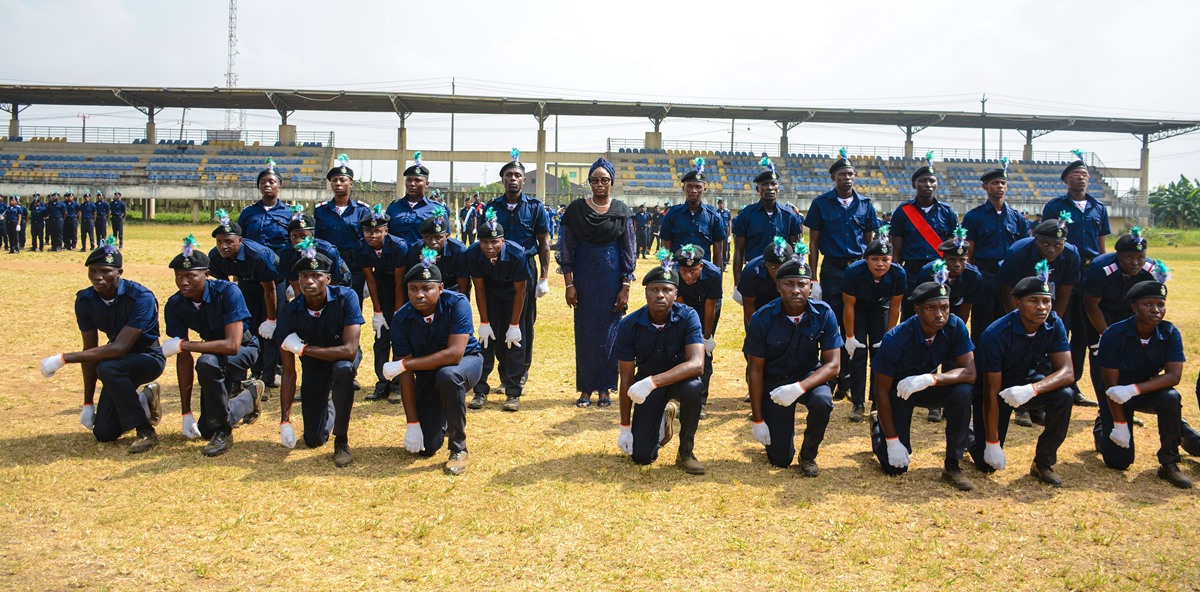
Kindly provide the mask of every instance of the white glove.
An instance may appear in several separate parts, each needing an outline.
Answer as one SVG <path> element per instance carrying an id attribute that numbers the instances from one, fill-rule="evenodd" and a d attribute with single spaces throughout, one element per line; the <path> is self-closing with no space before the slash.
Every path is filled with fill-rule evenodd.
<path id="1" fill-rule="evenodd" d="M 1106 395 L 1115 402 L 1123 405 L 1135 396 L 1139 395 L 1140 391 L 1135 383 L 1130 385 L 1118 385 L 1110 387 L 1106 391 Z"/>
<path id="2" fill-rule="evenodd" d="M 408 423 L 406 429 L 404 437 L 404 446 L 407 451 L 413 453 L 418 453 L 425 450 L 423 431 L 419 423 Z"/>
<path id="3" fill-rule="evenodd" d="M 19 232 L 21 231 L 21 226 L 22 225 L 18 224 L 16 226 L 16 231 Z"/>
<path id="4" fill-rule="evenodd" d="M 769 395 L 772 401 L 778 405 L 786 407 L 792 405 L 801 396 L 806 392 L 799 382 L 794 382 L 780 386 L 772 390 Z"/>
<path id="5" fill-rule="evenodd" d="M 289 449 L 293 449 L 296 445 L 296 438 L 290 422 L 281 422 L 280 427 L 280 438 L 282 446 Z"/>
<path id="6" fill-rule="evenodd" d="M 372 326 L 375 333 L 378 334 L 384 329 L 388 328 L 388 323 L 386 322 L 384 314 L 381 312 L 373 314 L 372 321 Z"/>
<path id="7" fill-rule="evenodd" d="M 550 288 L 547 279 L 540 279 L 537 283 L 535 289 L 535 294 L 537 298 L 541 298 L 550 292 Z"/>
<path id="8" fill-rule="evenodd" d="M 510 325 L 506 333 L 505 341 L 508 348 L 519 347 L 521 346 L 522 333 L 519 325 Z"/>
<path id="9" fill-rule="evenodd" d="M 382 374 L 387 380 L 391 380 L 402 373 L 406 370 L 404 360 L 396 360 L 398 361 L 387 362 L 382 365 Z"/>
<path id="10" fill-rule="evenodd" d="M 277 325 L 277 321 L 270 319 L 266 319 L 258 328 L 258 334 L 265 339 L 272 339 L 275 330 Z"/>
<path id="11" fill-rule="evenodd" d="M 821 300 L 823 295 L 821 288 L 819 283 L 814 281 L 811 288 L 810 295 L 810 299 Z"/>
<path id="12" fill-rule="evenodd" d="M 716 343 L 715 338 L 710 338 L 702 340 L 707 354 L 711 356 L 716 347 Z"/>
<path id="13" fill-rule="evenodd" d="M 295 298 L 295 292 L 292 286 L 289 285 L 285 292 L 285 298 L 288 302 Z"/>
<path id="14" fill-rule="evenodd" d="M 80 424 L 88 430 L 94 430 L 94 406 L 90 404 L 86 404 L 82 406 L 80 417 Z"/>
<path id="15" fill-rule="evenodd" d="M 735 288 L 732 294 L 732 300 L 739 305 L 743 305 L 743 297 L 739 290 Z"/>
<path id="16" fill-rule="evenodd" d="M 936 384 L 936 381 L 933 374 L 924 374 L 905 378 L 900 381 L 897 386 L 897 393 L 900 398 L 906 400 L 912 395 Z"/>
<path id="17" fill-rule="evenodd" d="M 1114 426 L 1109 436 L 1110 440 L 1122 448 L 1129 448 L 1131 443 L 1131 435 L 1128 424 L 1124 422 L 1114 422 Z"/>
<path id="18" fill-rule="evenodd" d="M 287 336 L 280 346 L 281 349 L 292 353 L 298 356 L 302 356 L 305 344 L 300 337 L 295 332 Z"/>
<path id="19" fill-rule="evenodd" d="M 202 437 L 193 413 L 190 412 L 182 415 L 182 435 L 189 440 L 193 440 Z"/>
<path id="20" fill-rule="evenodd" d="M 1006 469 L 1006 456 L 999 442 L 986 442 L 984 452 L 984 461 L 998 471 Z"/>
<path id="21" fill-rule="evenodd" d="M 1099 347 L 1100 345 L 1098 341 L 1097 343 L 1088 346 L 1092 356 L 1098 356 L 1099 352 Z"/>
<path id="22" fill-rule="evenodd" d="M 898 437 L 886 439 L 886 443 L 888 460 L 888 464 L 896 468 L 904 468 L 908 466 L 910 462 L 908 451 L 903 444 L 899 441 Z"/>
<path id="23" fill-rule="evenodd" d="M 65 361 L 62 354 L 58 354 L 45 358 L 41 363 L 41 372 L 45 378 L 53 377 L 55 373 L 65 365 Z"/>
<path id="24" fill-rule="evenodd" d="M 1018 408 L 1028 402 L 1036 393 L 1032 385 L 1020 385 L 1003 389 L 998 395 L 1011 407 Z"/>
<path id="25" fill-rule="evenodd" d="M 771 439 L 770 432 L 764 421 L 760 421 L 752 423 L 752 434 L 755 439 L 765 446 L 769 446 L 771 443 Z"/>
<path id="26" fill-rule="evenodd" d="M 631 429 L 631 425 L 620 425 L 617 445 L 620 450 L 627 454 L 632 454 L 634 441 Z"/>
<path id="27" fill-rule="evenodd" d="M 853 357 L 856 351 L 856 350 L 865 348 L 866 347 L 863 343 L 859 341 L 854 337 L 851 337 L 846 339 L 844 347 L 849 356 Z"/>
<path id="28" fill-rule="evenodd" d="M 487 348 L 491 341 L 495 340 L 496 337 L 489 323 L 482 323 L 479 328 L 478 333 L 480 343 L 482 347 Z"/>
<path id="29" fill-rule="evenodd" d="M 162 342 L 162 350 L 165 357 L 171 357 L 178 354 L 183 350 L 181 348 L 182 338 L 168 338 Z"/>
<path id="30" fill-rule="evenodd" d="M 629 397 L 634 403 L 639 404 L 643 403 L 647 397 L 657 386 L 654 382 L 652 377 L 646 377 L 630 386 L 627 393 Z"/>

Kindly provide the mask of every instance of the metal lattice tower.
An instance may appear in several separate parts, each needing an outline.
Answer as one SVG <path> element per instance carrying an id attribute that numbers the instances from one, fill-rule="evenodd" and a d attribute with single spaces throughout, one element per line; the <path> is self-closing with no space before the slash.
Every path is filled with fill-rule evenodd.
<path id="1" fill-rule="evenodd" d="M 235 71 L 236 56 L 238 55 L 237 46 L 237 0 L 230 0 L 228 12 L 228 43 L 226 81 L 226 88 L 232 89 L 237 87 L 238 77 Z M 245 123 L 245 110 L 239 110 L 227 109 L 225 117 L 225 130 L 243 130 Z"/>

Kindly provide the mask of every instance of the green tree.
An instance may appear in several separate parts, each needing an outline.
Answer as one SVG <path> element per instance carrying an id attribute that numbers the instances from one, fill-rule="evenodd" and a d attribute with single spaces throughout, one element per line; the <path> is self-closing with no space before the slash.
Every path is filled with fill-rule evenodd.
<path id="1" fill-rule="evenodd" d="M 1190 181 L 1185 177 L 1181 175 L 1180 180 L 1157 188 L 1149 195 L 1149 202 L 1156 225 L 1171 228 L 1193 228 L 1200 227 L 1200 181 Z"/>

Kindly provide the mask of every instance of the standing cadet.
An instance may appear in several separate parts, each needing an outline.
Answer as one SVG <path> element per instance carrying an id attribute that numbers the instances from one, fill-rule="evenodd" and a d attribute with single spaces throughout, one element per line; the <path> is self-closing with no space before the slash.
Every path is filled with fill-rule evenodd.
<path id="1" fill-rule="evenodd" d="M 32 236 L 32 245 L 31 250 L 38 251 L 45 251 L 45 230 L 47 213 L 44 202 L 35 193 L 34 198 L 28 210 L 28 223 L 30 227 Z M 101 245 L 98 241 L 95 246 L 97 248 Z"/>
<path id="2" fill-rule="evenodd" d="M 375 336 L 373 344 L 374 366 L 377 382 L 374 390 L 365 400 L 387 399 L 395 404 L 401 402 L 399 384 L 384 376 L 383 365 L 389 360 L 391 344 L 389 322 L 405 299 L 399 292 L 403 289 L 408 247 L 403 241 L 387 232 L 388 217 L 383 211 L 381 203 L 371 207 L 370 216 L 362 221 L 362 241 L 354 258 L 361 266 L 373 308 L 372 326 Z"/>
<path id="3" fill-rule="evenodd" d="M 280 392 L 281 420 L 280 433 L 282 446 L 294 449 L 296 440 L 291 421 L 291 409 L 297 387 L 297 357 L 303 377 L 301 381 L 301 411 L 304 422 L 302 437 L 307 447 L 313 448 L 323 445 L 332 433 L 334 437 L 334 464 L 339 467 L 349 466 L 353 459 L 348 444 L 348 426 L 353 402 L 354 380 L 362 357 L 359 346 L 361 326 L 364 322 L 358 296 L 348 287 L 331 285 L 331 260 L 315 250 L 312 241 L 306 241 L 292 271 L 299 276 L 299 296 L 284 305 L 279 316 L 279 332 L 285 336 L 280 345 L 284 372 Z"/>
<path id="4" fill-rule="evenodd" d="M 110 207 L 103 193 L 98 191 L 96 197 L 96 222 L 97 240 L 102 242 L 108 237 L 108 223 L 110 211 Z"/>
<path id="5" fill-rule="evenodd" d="M 259 172 L 256 179 L 256 186 L 261 196 L 259 200 L 243 209 L 239 214 L 237 222 L 242 229 L 243 238 L 256 242 L 277 253 L 285 249 L 291 252 L 287 226 L 291 220 L 292 210 L 279 198 L 283 179 L 275 169 L 274 159 L 268 158 L 265 169 Z M 267 388 L 277 388 L 277 377 L 282 371 L 279 361 L 278 341 L 272 339 L 262 339 L 260 359 L 265 370 L 260 374 Z M 275 285 L 276 304 L 286 302 L 287 283 L 278 270 Z"/>
<path id="6" fill-rule="evenodd" d="M 144 453 L 158 444 L 158 437 L 154 428 L 161 418 L 162 410 L 158 384 L 154 382 L 164 371 L 165 359 L 159 345 L 158 303 L 152 292 L 138 283 L 123 279 L 122 254 L 110 241 L 92 252 L 85 261 L 92 286 L 77 293 L 75 304 L 76 321 L 82 335 L 84 351 L 56 354 L 41 361 L 41 373 L 50 378 L 67 363 L 81 363 L 83 382 L 83 405 L 79 422 L 93 433 L 98 442 L 113 442 L 128 430 L 136 430 L 136 438 L 127 451 L 131 454 Z M 99 400 L 94 403 L 97 379 L 102 385 Z M 100 346 L 99 332 L 106 334 L 109 343 Z"/>
<path id="7" fill-rule="evenodd" d="M 702 377 L 704 388 L 701 405 L 701 419 L 706 418 L 706 409 L 713 370 L 713 356 L 716 345 L 715 334 L 720 315 L 722 300 L 722 271 L 714 264 L 703 259 L 701 250 L 693 245 L 683 245 L 673 256 L 680 278 L 680 282 L 677 289 L 677 300 L 693 309 L 700 316 L 705 349 L 705 362 Z"/>
<path id="8" fill-rule="evenodd" d="M 832 393 L 828 385 L 839 374 L 840 352 L 843 343 L 833 311 L 826 303 L 810 299 L 811 275 L 805 260 L 807 253 L 799 253 L 780 266 L 775 276 L 780 297 L 759 309 L 750 320 L 743 349 L 747 359 L 753 437 L 765 446 L 769 462 L 776 467 L 789 467 L 795 454 L 794 438 L 796 403 L 804 405 L 807 410 L 806 426 L 800 452 L 800 471 L 806 477 L 816 477 L 819 471 L 816 458 L 833 409 Z"/>
<path id="9" fill-rule="evenodd" d="M 8 206 L 4 212 L 3 217 L 6 229 L 7 243 L 9 248 L 8 252 L 11 254 L 19 253 L 21 247 L 20 236 L 21 229 L 25 219 L 24 213 L 17 196 L 13 194 L 8 201 Z"/>
<path id="10" fill-rule="evenodd" d="M 639 206 L 637 211 L 634 216 L 636 235 L 636 253 L 639 258 L 643 258 L 649 253 L 650 231 L 650 222 L 651 216 L 647 211 L 645 204 Z"/>
<path id="11" fill-rule="evenodd" d="M 516 243 L 506 240 L 504 227 L 496 221 L 494 210 L 490 209 L 485 213 L 485 220 L 479 229 L 479 241 L 468 248 L 464 255 L 464 267 L 474 286 L 477 306 L 480 316 L 479 340 L 483 348 L 483 362 L 482 375 L 474 388 L 474 396 L 469 406 L 472 410 L 483 408 L 490 388 L 487 379 L 494 365 L 498 368 L 498 375 L 506 395 L 502 410 L 512 412 L 519 411 L 526 352 L 521 341 L 528 328 L 527 317 L 524 313 L 526 287 L 530 279 L 530 271 L 524 249 Z M 503 348 L 496 336 L 496 329 L 505 329 Z"/>
<path id="12" fill-rule="evenodd" d="M 972 338 L 977 341 L 990 324 L 1009 310 L 1000 296 L 1000 287 L 997 278 L 1001 261 L 1005 259 L 1009 247 L 1019 240 L 1029 235 L 1023 215 L 1005 203 L 1008 158 L 1001 158 L 1001 168 L 990 171 L 981 177 L 982 185 L 987 194 L 987 201 L 964 214 L 962 225 L 967 231 L 966 238 L 971 246 L 969 261 L 979 268 L 983 278 L 983 288 L 979 302 L 972 307 L 971 330 Z"/>
<path id="13" fill-rule="evenodd" d="M 68 191 L 64 197 L 64 211 L 63 244 L 64 250 L 74 250 L 77 244 L 78 232 L 79 204 L 75 201 L 73 193 Z"/>
<path id="14" fill-rule="evenodd" d="M 441 206 L 425 197 L 425 192 L 428 186 L 429 169 L 421 163 L 422 152 L 418 151 L 414 155 L 414 164 L 403 171 L 405 195 L 394 201 L 385 209 L 390 219 L 389 232 L 401 239 L 408 245 L 415 245 L 422 239 L 419 230 L 423 221 L 431 216 L 434 209 Z M 445 221 L 447 233 L 451 227 L 448 216 Z"/>
<path id="15" fill-rule="evenodd" d="M 223 454 L 233 446 L 232 427 L 240 422 L 250 424 L 257 420 L 261 411 L 261 397 L 266 387 L 259 380 L 246 380 L 247 372 L 259 355 L 260 347 L 249 326 L 251 315 L 237 286 L 228 281 L 206 279 L 210 258 L 195 247 L 196 241 L 190 234 L 184 241 L 182 252 L 170 262 L 178 292 L 168 299 L 164 311 L 167 338 L 162 345 L 165 357 L 177 355 L 176 362 L 182 409 L 182 433 L 187 439 L 206 438 L 210 440 L 201 453 L 211 458 Z M 200 419 L 195 419 L 191 406 L 194 378 L 200 381 Z M 201 341 L 189 341 L 189 331 L 195 331 Z M 192 353 L 201 354 L 194 362 Z"/>
<path id="16" fill-rule="evenodd" d="M 986 473 L 1006 468 L 1007 462 L 1003 447 L 1007 435 L 1009 418 L 1013 410 L 1045 409 L 1044 430 L 1037 440 L 1031 475 L 1044 483 L 1057 487 L 1063 483 L 1053 468 L 1057 461 L 1057 451 L 1066 438 L 1073 402 L 1071 357 L 1065 326 L 1052 308 L 1053 294 L 1049 267 L 1043 262 L 1038 265 L 1037 276 L 1021 279 L 1012 290 L 1012 297 L 1016 298 L 1017 308 L 994 322 L 978 342 L 976 361 L 978 376 L 974 392 L 973 417 L 974 434 L 970 452 L 977 468 Z"/>
<path id="17" fill-rule="evenodd" d="M 654 267 L 643 279 L 648 304 L 626 316 L 619 322 L 616 347 L 620 379 L 619 387 L 620 417 L 618 447 L 638 464 L 652 464 L 657 458 L 660 447 L 668 443 L 674 430 L 674 420 L 677 415 L 680 423 L 676 465 L 688 474 L 702 475 L 706 470 L 694 455 L 694 441 L 699 419 L 703 386 L 702 380 L 704 349 L 700 318 L 692 308 L 676 302 L 679 274 L 667 257 L 661 266 Z"/>
<path id="18" fill-rule="evenodd" d="M 1168 270 L 1159 260 L 1154 272 L 1155 279 L 1141 282 L 1130 288 L 1127 296 L 1133 315 L 1108 327 L 1101 337 L 1099 353 L 1092 363 L 1098 361 L 1107 399 L 1099 411 L 1100 418 L 1094 429 L 1095 446 L 1107 467 L 1119 470 L 1126 470 L 1133 463 L 1135 446 L 1129 424 L 1136 411 L 1157 414 L 1160 444 L 1157 456 L 1160 466 L 1156 476 L 1180 488 L 1191 488 L 1193 484 L 1178 468 L 1182 425 L 1180 393 L 1175 389 L 1181 379 L 1185 359 L 1181 333 L 1173 324 L 1165 320 Z"/>
<path id="19" fill-rule="evenodd" d="M 9 250 L 6 217 L 8 207 L 9 199 L 2 196 L 0 196 L 0 247 Z M 33 211 L 33 206 L 36 202 L 36 195 L 35 193 L 34 200 L 31 204 L 30 210 Z"/>
<path id="20" fill-rule="evenodd" d="M 843 147 L 839 152 L 839 158 L 831 165 L 829 172 L 836 188 L 815 198 L 810 205 L 804 224 L 810 229 L 809 268 L 815 273 L 819 268 L 818 283 L 813 289 L 812 297 L 828 302 L 838 317 L 839 325 L 844 326 L 841 285 L 846 268 L 860 260 L 880 226 L 874 205 L 870 198 L 858 194 L 854 187 L 856 172 Z M 849 371 L 850 367 L 849 356 L 843 356 L 834 399 L 842 399 L 850 389 Z"/>
<path id="21" fill-rule="evenodd" d="M 444 290 L 440 271 L 435 262 L 438 256 L 436 250 L 424 248 L 420 261 L 407 272 L 400 283 L 407 284 L 408 300 L 392 318 L 391 340 L 394 360 L 384 365 L 384 374 L 389 380 L 399 376 L 407 424 L 404 440 L 405 450 L 430 457 L 448 440 L 449 458 L 444 467 L 452 476 L 466 472 L 468 464 L 465 429 L 466 419 L 465 394 L 481 378 L 483 362 L 482 349 L 473 336 L 474 325 L 468 298 L 458 293 Z"/>
<path id="22" fill-rule="evenodd" d="M 841 295 L 844 348 L 851 368 L 841 373 L 848 377 L 852 409 L 849 419 L 854 422 L 864 421 L 868 358 L 875 360 L 883 336 L 899 323 L 900 302 L 904 295 L 907 281 L 904 269 L 891 262 L 892 244 L 889 238 L 889 226 L 879 228 L 881 234 L 866 248 L 864 259 L 849 266 L 842 277 Z M 871 388 L 872 394 L 878 389 Z"/>
<path id="23" fill-rule="evenodd" d="M 468 247 L 457 239 L 449 236 L 449 226 L 443 216 L 431 215 L 422 222 L 419 228 L 421 242 L 415 245 L 408 245 L 405 267 L 410 269 L 419 264 L 422 248 L 429 248 L 438 253 L 437 264 L 443 280 L 444 289 L 467 295 L 469 300 L 471 284 L 470 278 L 466 271 L 464 254 Z M 399 295 L 398 306 L 405 302 L 407 291 L 402 286 Z M 483 223 L 483 214 L 480 214 L 480 227 Z"/>
<path id="24" fill-rule="evenodd" d="M 779 176 L 773 163 L 766 156 L 759 163 L 767 169 L 754 178 L 759 198 L 758 202 L 742 208 L 737 217 L 732 220 L 732 227 L 734 247 L 734 256 L 733 265 L 735 286 L 740 282 L 742 270 L 748 261 L 763 254 L 775 237 L 783 237 L 788 245 L 795 243 L 803 234 L 803 218 L 795 215 L 788 207 L 777 204 L 780 190 Z"/>
<path id="25" fill-rule="evenodd" d="M 471 201 L 464 206 L 459 212 L 460 234 L 460 240 L 466 244 L 470 244 L 474 242 L 478 224 L 482 218 L 482 205 L 478 193 L 474 193 L 471 198 Z"/>
<path id="26" fill-rule="evenodd" d="M 97 247 L 95 229 L 96 206 L 91 201 L 90 195 L 86 192 L 83 196 L 83 200 L 79 207 L 80 241 L 82 245 L 79 250 L 84 253 Z"/>
<path id="27" fill-rule="evenodd" d="M 519 161 L 519 151 L 514 147 L 511 152 L 512 160 L 501 167 L 500 174 L 505 193 L 490 202 L 486 208 L 495 212 L 496 222 L 505 229 L 505 240 L 523 247 L 531 281 L 526 283 L 522 342 L 525 358 L 521 381 L 522 386 L 526 383 L 534 354 L 535 327 L 537 316 L 537 300 L 549 293 L 549 222 L 543 202 L 523 193 L 523 187 L 526 178 L 524 165 Z M 533 265 L 536 256 L 538 265 Z M 536 284 L 531 280 L 538 277 Z"/>
<path id="28" fill-rule="evenodd" d="M 937 174 L 933 168 L 933 151 L 926 153 L 926 165 L 919 168 L 912 174 L 911 183 L 916 192 L 915 198 L 904 202 L 894 211 L 890 224 L 891 230 L 890 235 L 896 260 L 904 269 L 907 275 L 906 293 L 911 293 L 919 283 L 917 279 L 923 266 L 942 256 L 940 246 L 942 242 L 952 237 L 952 231 L 958 226 L 958 215 L 949 203 L 939 201 L 936 197 L 938 186 Z M 902 305 L 906 317 L 912 314 L 912 303 L 908 300 Z"/>
<path id="29" fill-rule="evenodd" d="M 717 211 L 721 218 L 725 233 L 727 237 L 732 237 L 732 223 L 733 217 L 731 211 L 725 207 L 725 203 L 723 199 L 717 199 Z M 727 240 L 723 242 L 722 271 L 727 270 L 731 260 L 731 240 Z"/>
<path id="30" fill-rule="evenodd" d="M 961 472 L 960 461 L 967 446 L 972 402 L 972 385 L 976 379 L 974 348 L 964 321 L 950 312 L 950 289 L 946 284 L 947 274 L 943 268 L 935 277 L 935 281 L 919 284 L 909 298 L 914 306 L 914 315 L 887 333 L 872 360 L 874 398 L 879 417 L 872 425 L 872 447 L 886 475 L 897 475 L 908 471 L 912 446 L 910 440 L 912 418 L 915 407 L 945 410 L 947 423 L 945 432 L 946 444 L 942 480 L 963 491 L 973 490 L 973 483 Z"/>
<path id="31" fill-rule="evenodd" d="M 120 248 L 123 248 L 124 223 L 126 218 L 126 204 L 123 200 L 120 191 L 113 193 L 109 206 L 111 226 L 112 226 L 112 236 L 117 237 Z"/>
<path id="32" fill-rule="evenodd" d="M 326 177 L 334 194 L 331 199 L 316 207 L 314 213 L 315 227 L 313 235 L 332 244 L 349 267 L 351 272 L 351 287 L 360 297 L 363 293 L 364 279 L 362 268 L 356 261 L 356 252 L 361 241 L 361 224 L 363 220 L 370 217 L 370 206 L 363 202 L 352 200 L 351 195 L 354 182 L 353 178 L 354 172 L 348 165 L 348 156 L 342 153 L 338 158 L 338 165 L 328 171 Z"/>
<path id="33" fill-rule="evenodd" d="M 51 246 L 51 252 L 59 251 L 63 250 L 63 231 L 65 210 L 65 206 L 59 201 L 59 197 L 57 193 L 52 193 L 47 204 L 48 230 Z"/>
<path id="34" fill-rule="evenodd" d="M 1106 205 L 1087 193 L 1089 173 L 1081 151 L 1074 150 L 1078 159 L 1070 163 L 1063 171 L 1060 177 L 1067 187 L 1067 193 L 1048 202 L 1042 212 L 1042 220 L 1054 220 L 1066 213 L 1070 215 L 1066 240 L 1078 250 L 1081 276 L 1085 278 L 1093 259 L 1106 252 L 1105 237 L 1111 233 Z M 1082 376 L 1085 352 L 1099 340 L 1099 334 L 1093 334 L 1091 325 L 1087 321 L 1082 290 L 1075 290 L 1071 295 L 1067 314 L 1063 317 L 1070 333 L 1070 339 L 1076 384 Z M 1076 388 L 1075 405 L 1095 407 L 1098 403 L 1083 396 L 1081 389 Z"/>
<path id="35" fill-rule="evenodd" d="M 697 156 L 695 169 L 688 172 L 681 179 L 686 203 L 673 206 L 663 215 L 660 234 L 661 247 L 669 251 L 684 244 L 692 244 L 703 249 L 705 259 L 712 261 L 719 267 L 723 267 L 723 244 L 727 239 L 725 225 L 721 217 L 713 207 L 703 203 L 703 196 L 707 189 L 704 171 L 705 160 Z"/>
<path id="36" fill-rule="evenodd" d="M 227 212 L 222 209 L 214 213 L 219 225 L 211 233 L 217 245 L 209 252 L 210 266 L 208 272 L 212 277 L 235 282 L 251 315 L 250 328 L 265 340 L 272 340 L 276 328 L 278 304 L 276 288 L 278 256 L 265 246 L 244 237 L 240 225 L 230 220 Z M 279 353 L 277 347 L 261 348 L 253 363 L 253 374 L 266 384 L 274 384 Z"/>
<path id="37" fill-rule="evenodd" d="M 741 273 L 741 279 L 736 283 L 732 299 L 742 306 L 744 327 L 747 328 L 752 317 L 757 310 L 778 298 L 779 294 L 776 281 L 776 273 L 781 265 L 795 256 L 795 252 L 783 237 L 774 237 L 773 241 L 764 249 L 763 254 L 747 263 Z"/>
<path id="38" fill-rule="evenodd" d="M 658 205 L 654 205 L 651 209 L 651 213 L 649 230 L 651 239 L 647 243 L 648 250 L 656 252 L 659 248 L 661 242 L 660 235 L 663 212 Z"/>
<path id="39" fill-rule="evenodd" d="M 918 285 L 931 281 L 944 270 L 947 276 L 945 284 L 950 289 L 950 312 L 965 323 L 969 323 L 974 304 L 980 301 L 983 289 L 982 273 L 976 267 L 967 262 L 971 244 L 965 239 L 966 230 L 960 226 L 954 230 L 955 237 L 942 243 L 939 248 L 945 259 L 936 260 L 925 265 L 918 272 Z M 940 422 L 942 418 L 941 408 L 936 407 L 929 410 L 928 422 Z"/>

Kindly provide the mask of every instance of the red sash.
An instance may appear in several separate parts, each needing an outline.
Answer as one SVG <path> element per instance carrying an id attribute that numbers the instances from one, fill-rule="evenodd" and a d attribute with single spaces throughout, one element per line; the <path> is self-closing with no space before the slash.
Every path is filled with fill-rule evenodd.
<path id="1" fill-rule="evenodd" d="M 909 220 L 918 231 L 930 247 L 937 253 L 939 257 L 943 255 L 939 248 L 940 245 L 943 241 L 926 220 L 921 210 L 912 203 L 906 203 L 901 208 L 906 214 Z"/>

